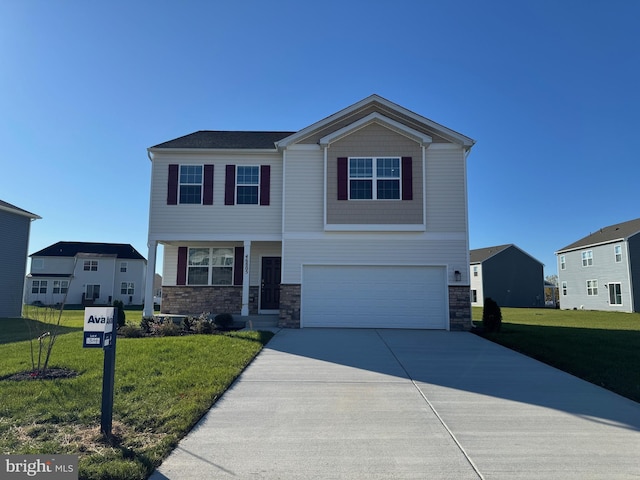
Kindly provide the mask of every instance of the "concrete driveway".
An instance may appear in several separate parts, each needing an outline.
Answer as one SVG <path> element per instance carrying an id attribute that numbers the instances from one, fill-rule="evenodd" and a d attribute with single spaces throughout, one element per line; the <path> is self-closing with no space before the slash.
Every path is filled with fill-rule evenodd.
<path id="1" fill-rule="evenodd" d="M 469 333 L 412 330 L 286 329 L 279 332 L 233 385 L 152 476 L 153 480 L 238 478 L 255 479 L 613 479 L 640 478 L 640 405 Z"/>

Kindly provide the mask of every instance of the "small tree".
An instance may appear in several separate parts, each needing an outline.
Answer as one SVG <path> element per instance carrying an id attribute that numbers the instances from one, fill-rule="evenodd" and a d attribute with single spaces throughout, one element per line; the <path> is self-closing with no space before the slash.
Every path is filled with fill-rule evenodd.
<path id="1" fill-rule="evenodd" d="M 482 318 L 484 332 L 489 333 L 499 332 L 501 328 L 501 324 L 502 320 L 501 310 L 497 303 L 492 299 L 488 297 L 484 301 L 483 315 Z"/>
<path id="2" fill-rule="evenodd" d="M 113 307 L 117 307 L 117 316 L 118 314 L 116 326 L 117 324 L 117 329 L 119 329 L 125 326 L 126 322 L 126 315 L 124 309 L 124 305 L 122 301 L 120 300 L 114 300 L 112 305 Z"/>

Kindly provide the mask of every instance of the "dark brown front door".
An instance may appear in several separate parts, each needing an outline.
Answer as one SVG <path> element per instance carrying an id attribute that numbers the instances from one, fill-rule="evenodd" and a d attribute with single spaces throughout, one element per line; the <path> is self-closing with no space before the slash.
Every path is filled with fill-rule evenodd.
<path id="1" fill-rule="evenodd" d="M 281 257 L 262 257 L 262 271 L 261 290 L 260 309 L 265 310 L 275 310 L 279 309 L 280 290 L 281 266 Z"/>

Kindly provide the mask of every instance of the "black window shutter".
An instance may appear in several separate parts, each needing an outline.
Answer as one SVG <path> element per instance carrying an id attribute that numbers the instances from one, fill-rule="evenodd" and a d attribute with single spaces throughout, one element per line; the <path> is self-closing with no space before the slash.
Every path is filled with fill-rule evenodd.
<path id="1" fill-rule="evenodd" d="M 337 200 L 348 200 L 348 161 L 347 157 L 339 157 L 337 160 Z"/>
<path id="2" fill-rule="evenodd" d="M 413 185 L 412 178 L 412 157 L 402 157 L 402 200 L 413 200 L 413 193 L 412 189 Z"/>
<path id="3" fill-rule="evenodd" d="M 176 282 L 178 286 L 179 285 L 186 285 L 187 273 L 187 259 L 188 247 L 179 247 L 178 252 L 177 278 Z"/>
<path id="4" fill-rule="evenodd" d="M 168 175 L 167 198 L 167 205 L 176 205 L 178 198 L 178 177 L 179 165 L 175 164 L 170 164 L 168 167 Z"/>
<path id="5" fill-rule="evenodd" d="M 260 205 L 267 206 L 270 204 L 270 165 L 262 165 L 260 168 Z"/>
<path id="6" fill-rule="evenodd" d="M 204 165 L 203 198 L 203 205 L 213 205 L 213 191 L 214 169 L 214 165 L 208 164 Z"/>
<path id="7" fill-rule="evenodd" d="M 236 287 L 243 284 L 244 256 L 244 247 L 235 247 L 234 252 L 234 274 L 233 283 Z"/>
<path id="8" fill-rule="evenodd" d="M 236 170 L 235 165 L 226 165 L 225 180 L 225 205 L 235 205 L 235 180 Z"/>

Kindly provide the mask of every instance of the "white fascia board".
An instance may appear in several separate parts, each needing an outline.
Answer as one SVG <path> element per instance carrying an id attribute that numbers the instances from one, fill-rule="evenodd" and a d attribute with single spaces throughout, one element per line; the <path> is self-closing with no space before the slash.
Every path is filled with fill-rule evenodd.
<path id="1" fill-rule="evenodd" d="M 150 233 L 148 237 L 148 242 L 157 242 L 160 244 L 182 244 L 187 245 L 191 242 L 217 242 L 221 241 L 225 242 L 262 241 L 273 241 L 277 242 L 282 241 L 282 235 L 278 234 L 250 235 L 246 234 L 236 234 L 232 233 L 228 234 L 217 234 L 213 236 L 209 234 L 178 234 L 156 233 Z"/>
<path id="2" fill-rule="evenodd" d="M 43 218 L 42 217 L 18 208 L 13 208 L 6 206 L 0 205 L 0 210 L 15 214 L 21 216 L 27 217 L 33 220 L 39 219 Z"/>
<path id="3" fill-rule="evenodd" d="M 576 247 L 568 249 L 559 250 L 553 253 L 557 254 L 555 255 L 571 252 L 580 250 L 584 250 L 595 247 L 614 243 L 619 242 L 625 242 L 630 237 L 625 238 L 621 237 L 619 238 L 610 240 L 591 244 Z"/>
<path id="4" fill-rule="evenodd" d="M 213 149 L 191 148 L 149 148 L 147 149 L 150 154 L 240 154 L 269 153 L 271 154 L 278 153 L 278 149 L 274 148 L 264 149 Z"/>
<path id="5" fill-rule="evenodd" d="M 348 135 L 359 129 L 374 123 L 387 127 L 417 142 L 422 146 L 432 143 L 432 137 L 416 130 L 401 123 L 391 119 L 377 112 L 374 112 L 361 119 L 333 132 L 325 137 L 321 138 L 319 142 L 321 146 L 327 146 L 343 137 Z"/>

